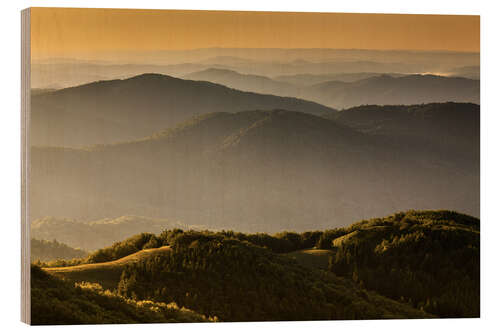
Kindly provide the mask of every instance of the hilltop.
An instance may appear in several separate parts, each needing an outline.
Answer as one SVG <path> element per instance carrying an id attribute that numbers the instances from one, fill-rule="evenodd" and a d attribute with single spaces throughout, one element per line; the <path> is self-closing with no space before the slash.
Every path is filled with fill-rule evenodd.
<path id="1" fill-rule="evenodd" d="M 146 260 L 151 257 L 155 257 L 162 253 L 171 250 L 169 246 L 165 246 L 158 248 L 153 248 L 140 250 L 129 255 L 115 260 L 93 263 L 85 263 L 69 266 L 57 267 L 50 267 L 43 269 L 52 275 L 62 277 L 74 281 L 83 281 L 95 283 L 99 283 L 103 287 L 107 289 L 116 289 L 123 271 L 126 267 L 128 265 Z M 89 261 L 91 262 L 96 259 L 94 252 L 85 262 Z"/>
<path id="2" fill-rule="evenodd" d="M 244 92 L 209 82 L 185 80 L 161 74 L 144 74 L 127 79 L 101 81 L 39 94 L 32 96 L 31 115 L 31 145 L 67 146 L 80 146 L 132 140 L 147 136 L 154 132 L 173 126 L 194 116 L 209 112 L 240 111 L 262 109 L 284 109 L 314 114 L 321 114 L 334 111 L 332 109 L 318 104 L 300 99 Z"/>

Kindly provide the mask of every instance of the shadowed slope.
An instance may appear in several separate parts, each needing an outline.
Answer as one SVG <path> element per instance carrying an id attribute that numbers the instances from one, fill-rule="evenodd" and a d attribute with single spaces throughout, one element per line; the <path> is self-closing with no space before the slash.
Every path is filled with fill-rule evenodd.
<path id="1" fill-rule="evenodd" d="M 465 157 L 462 163 L 479 163 L 480 141 L 480 106 L 475 104 L 451 102 L 447 103 L 437 103 L 413 105 L 388 105 L 384 106 L 370 105 L 351 108 L 326 117 L 367 134 L 386 137 L 392 140 L 402 140 L 413 150 L 423 147 L 431 147 L 440 151 L 444 155 L 455 155 Z"/>
<path id="2" fill-rule="evenodd" d="M 296 260 L 300 264 L 306 267 L 313 269 L 325 269 L 325 270 L 329 268 L 329 259 L 336 254 L 332 250 L 326 249 L 308 249 L 291 252 L 285 255 Z"/>
<path id="3" fill-rule="evenodd" d="M 76 284 L 62 280 L 48 274 L 36 266 L 31 266 L 31 325 L 65 325 L 78 324 L 145 323 L 186 322 L 198 322 L 213 321 L 213 319 L 205 317 L 188 309 L 180 308 L 174 303 L 169 304 L 146 301 L 139 301 L 117 295 L 103 290 L 99 284 L 84 283 Z"/>
<path id="4" fill-rule="evenodd" d="M 429 145 L 409 149 L 406 141 L 362 133 L 330 120 L 303 113 L 277 110 L 209 114 L 197 117 L 177 127 L 138 141 L 90 147 L 86 150 L 32 147 L 32 216 L 66 216 L 86 220 L 125 214 L 135 215 L 166 216 L 190 225 L 205 225 L 217 228 L 234 228 L 244 231 L 302 230 L 329 225 L 342 225 L 355 219 L 387 214 L 394 210 L 450 208 L 478 215 L 478 180 L 477 166 L 470 152 L 464 151 L 462 159 L 458 160 Z"/>
<path id="5" fill-rule="evenodd" d="M 479 104 L 480 100 L 480 81 L 462 78 L 447 77 L 432 75 L 411 75 L 399 77 L 394 77 L 387 75 L 381 75 L 354 82 L 330 81 L 311 86 L 304 90 L 299 97 L 311 100 L 336 108 L 344 108 L 367 104 L 390 105 L 399 104 L 415 104 L 437 102 L 469 102 Z"/>

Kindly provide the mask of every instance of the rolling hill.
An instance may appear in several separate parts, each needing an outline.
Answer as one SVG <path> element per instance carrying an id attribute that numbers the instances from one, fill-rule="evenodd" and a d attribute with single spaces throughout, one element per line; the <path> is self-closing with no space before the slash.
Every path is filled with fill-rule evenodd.
<path id="1" fill-rule="evenodd" d="M 333 239 L 328 247 L 336 253 L 329 268 L 338 275 L 350 277 L 368 289 L 373 290 L 393 299 L 404 300 L 414 306 L 441 317 L 461 318 L 466 317 L 480 317 L 480 224 L 478 219 L 454 212 L 444 211 L 411 211 L 395 214 L 387 217 L 362 221 L 342 230 L 342 236 Z"/>
<path id="2" fill-rule="evenodd" d="M 211 68 L 203 71 L 192 73 L 183 78 L 207 81 L 224 85 L 236 89 L 261 93 L 302 98 L 335 108 L 344 108 L 367 104 L 389 105 L 414 104 L 437 102 L 469 102 L 479 104 L 479 81 L 457 77 L 448 77 L 433 75 L 417 75 L 366 73 L 305 74 L 279 76 L 273 79 L 263 76 L 241 74 L 232 70 Z"/>
<path id="3" fill-rule="evenodd" d="M 244 91 L 283 96 L 294 96 L 298 95 L 298 88 L 294 85 L 284 82 L 276 81 L 265 76 L 242 74 L 235 71 L 225 69 L 209 68 L 207 70 L 196 72 L 183 76 L 184 79 L 202 81 L 207 81 L 228 86 L 228 87 Z"/>
<path id="4" fill-rule="evenodd" d="M 36 218 L 47 216 L 63 216 L 88 221 L 112 216 L 129 215 L 164 216 L 191 225 L 204 225 L 213 228 L 230 228 L 245 231 L 307 230 L 313 227 L 341 226 L 355 219 L 385 215 L 395 210 L 418 209 L 445 209 L 460 210 L 475 216 L 479 215 L 479 163 L 474 152 L 464 149 L 460 158 L 427 144 L 416 146 L 397 136 L 389 140 L 384 136 L 364 133 L 328 119 L 298 112 L 277 110 L 231 113 L 212 113 L 197 117 L 178 126 L 137 141 L 78 149 L 32 147 L 31 217 Z M 446 122 L 437 126 L 450 126 Z"/>
<path id="5" fill-rule="evenodd" d="M 360 72 L 348 73 L 342 72 L 344 73 L 320 74 L 304 74 L 284 75 L 273 77 L 273 79 L 280 82 L 284 82 L 298 86 L 309 86 L 319 84 L 324 82 L 333 81 L 349 82 L 353 82 L 365 79 L 376 76 L 383 75 L 379 72 Z M 405 76 L 405 74 L 395 73 L 384 73 L 384 75 L 388 75 L 392 77 L 398 77 Z"/>
<path id="6" fill-rule="evenodd" d="M 334 319 L 417 318 L 433 317 L 424 312 L 380 296 L 376 293 L 361 289 L 353 282 L 340 278 L 329 272 L 307 268 L 282 255 L 274 253 L 268 249 L 218 234 L 177 231 L 171 239 L 171 248 L 160 248 L 149 251 L 155 255 L 144 255 L 144 250 L 134 255 L 134 262 L 124 266 L 120 263 L 130 257 L 126 257 L 118 261 L 93 265 L 87 265 L 59 268 L 43 269 L 49 274 L 62 277 L 68 281 L 80 283 L 86 279 L 105 283 L 123 297 L 165 303 L 174 302 L 180 306 L 190 308 L 206 317 L 215 317 L 223 321 L 303 320 Z M 109 274 L 108 269 L 116 270 L 118 274 Z M 110 280 L 111 275 L 118 277 Z"/>
<path id="7" fill-rule="evenodd" d="M 325 117 L 367 134 L 381 136 L 396 140 L 403 140 L 414 149 L 421 147 L 430 147 L 441 150 L 442 154 L 449 155 L 465 156 L 465 161 L 479 163 L 480 143 L 480 105 L 465 103 L 450 103 L 437 103 L 414 105 L 388 105 L 384 106 L 368 105 L 347 109 Z"/>
<path id="8" fill-rule="evenodd" d="M 127 265 L 139 262 L 171 250 L 167 245 L 159 248 L 144 249 L 116 260 L 106 262 L 83 264 L 73 266 L 44 268 L 44 270 L 52 275 L 76 282 L 84 282 L 99 283 L 103 288 L 111 290 L 117 287 L 123 270 L 124 270 Z"/>
<path id="9" fill-rule="evenodd" d="M 151 135 L 151 133 L 173 126 L 194 116 L 209 112 L 240 111 L 260 109 L 274 109 L 279 108 L 315 114 L 321 114 L 334 111 L 329 108 L 316 103 L 298 99 L 244 92 L 207 82 L 184 80 L 160 74 L 145 74 L 121 80 L 101 81 L 64 89 L 33 95 L 31 101 L 31 145 L 63 146 L 70 147 L 132 140 Z"/>
<path id="10" fill-rule="evenodd" d="M 76 266 L 44 268 L 45 272 L 75 283 L 97 283 L 110 290 L 117 290 L 123 296 L 165 302 L 176 302 L 206 315 L 224 320 L 256 320 L 370 318 L 418 315 L 407 310 L 408 305 L 440 317 L 479 317 L 479 279 L 480 223 L 478 219 L 452 211 L 412 211 L 357 222 L 347 227 L 299 233 L 287 231 L 271 235 L 263 233 L 252 234 L 230 231 L 184 231 L 180 229 L 166 230 L 159 234 L 139 234 L 106 248 L 100 249 Z M 348 299 L 357 304 L 353 307 L 336 308 Z M 258 302 L 260 292 L 265 292 L 269 298 L 267 303 Z M 378 297 L 377 292 L 398 302 L 390 303 Z M 288 300 L 280 306 L 272 303 L 284 297 Z M 362 303 L 367 312 L 356 312 Z M 303 291 L 309 296 L 309 301 L 303 300 Z M 327 305 L 317 306 L 326 299 Z M 372 305 L 382 306 L 377 311 Z M 239 293 L 245 293 L 247 297 L 242 298 Z M 342 275 L 346 280 L 337 278 Z"/>
<path id="11" fill-rule="evenodd" d="M 329 81 L 310 86 L 303 90 L 299 96 L 334 108 L 346 108 L 368 104 L 386 105 L 430 103 L 437 102 L 466 102 L 480 104 L 480 81 L 476 80 L 454 77 L 448 77 L 433 75 L 411 75 L 399 77 L 394 77 L 387 75 L 381 75 L 353 82 Z"/>

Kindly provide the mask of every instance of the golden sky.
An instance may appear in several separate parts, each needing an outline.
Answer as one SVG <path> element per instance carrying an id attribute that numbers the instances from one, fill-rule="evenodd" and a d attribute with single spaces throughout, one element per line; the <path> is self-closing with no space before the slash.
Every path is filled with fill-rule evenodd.
<path id="1" fill-rule="evenodd" d="M 310 48 L 432 50 L 446 50 L 479 52 L 479 16 L 402 15 L 324 13 L 295 13 L 259 12 L 138 10 L 55 8 L 31 8 L 32 54 L 33 59 L 60 57 L 98 57 L 100 53 L 111 52 L 191 49 L 212 47 L 235 48 Z"/>

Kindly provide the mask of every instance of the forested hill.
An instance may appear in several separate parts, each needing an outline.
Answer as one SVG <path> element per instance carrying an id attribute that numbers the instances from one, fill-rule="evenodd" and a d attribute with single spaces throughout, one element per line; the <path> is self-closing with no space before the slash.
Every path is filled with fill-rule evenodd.
<path id="1" fill-rule="evenodd" d="M 352 282 L 338 277 L 331 273 L 308 269 L 287 258 L 274 253 L 267 249 L 235 239 L 229 239 L 220 235 L 188 234 L 178 235 L 172 245 L 174 250 L 128 267 L 123 273 L 118 288 L 119 293 L 126 296 L 134 295 L 139 298 L 168 302 L 175 300 L 180 304 L 206 315 L 216 316 L 224 321 L 311 320 L 344 319 L 408 318 L 424 318 L 428 315 L 409 306 L 386 299 L 374 293 L 361 289 Z"/>
<path id="2" fill-rule="evenodd" d="M 84 283 L 75 284 L 71 282 L 61 280 L 46 273 L 37 266 L 31 266 L 31 325 L 60 325 L 83 324 L 100 324 L 121 323 L 125 324 L 140 323 L 177 323 L 213 321 L 215 318 L 208 318 L 188 309 L 180 308 L 174 303 L 169 304 L 147 301 L 139 301 L 121 296 L 102 289 L 98 284 Z"/>
<path id="3" fill-rule="evenodd" d="M 283 233 L 271 238 L 255 235 L 230 235 L 236 238 L 247 240 L 283 253 L 304 248 L 316 239 L 316 248 L 328 249 L 332 251 L 329 270 L 340 276 L 345 276 L 363 288 L 376 291 L 384 295 L 441 317 L 479 317 L 480 282 L 479 275 L 479 220 L 465 215 L 447 211 L 431 211 L 425 212 L 411 211 L 382 218 L 359 222 L 348 227 L 316 233 L 312 232 L 303 234 Z M 185 245 L 197 245 L 201 238 L 188 234 L 175 239 L 172 243 L 179 248 L 179 243 Z M 148 265 L 138 267 L 138 272 L 148 271 Z M 168 260 L 181 260 L 171 253 Z M 204 264 L 211 268 L 211 260 L 205 259 Z M 149 274 L 153 274 L 155 268 L 151 266 Z M 135 274 L 132 268 L 129 279 Z M 205 252 L 208 248 L 198 250 Z"/>
<path id="4" fill-rule="evenodd" d="M 104 284 L 111 289 L 116 289 L 121 296 L 165 302 L 174 302 L 207 316 L 215 316 L 224 321 L 389 318 L 416 318 L 425 316 L 424 312 L 440 317 L 479 317 L 479 219 L 449 211 L 409 211 L 359 222 L 348 227 L 299 233 L 283 232 L 274 235 L 262 234 L 248 234 L 230 231 L 212 232 L 167 230 L 158 235 L 141 234 L 92 253 L 83 263 L 112 263 L 137 251 L 154 248 L 162 249 L 168 245 L 168 250 L 156 252 L 126 266 L 114 267 L 103 265 L 113 276 L 96 271 L 94 265 L 75 266 L 53 271 L 56 275 L 76 282 L 87 281 Z M 311 255 L 324 256 L 322 260 L 311 263 Z M 299 252 L 302 256 L 301 260 L 294 259 Z"/>
<path id="5" fill-rule="evenodd" d="M 383 218 L 360 222 L 344 229 L 340 232 L 336 231 L 329 237 L 333 241 L 324 243 L 322 247 L 331 249 L 336 253 L 330 263 L 329 269 L 338 275 L 349 277 L 367 289 L 374 290 L 390 298 L 401 300 L 441 317 L 478 317 L 480 308 L 480 227 L 478 219 L 453 212 L 444 211 L 426 212 L 412 211 Z"/>
<path id="6" fill-rule="evenodd" d="M 465 163 L 479 163 L 480 139 L 480 106 L 476 104 L 447 102 L 449 103 L 437 103 L 410 105 L 365 105 L 343 110 L 334 114 L 329 114 L 325 117 L 367 134 L 383 136 L 393 140 L 405 141 L 410 149 L 418 149 L 418 147 L 433 147 L 440 150 L 442 154 L 453 154 L 466 156 Z"/>
<path id="7" fill-rule="evenodd" d="M 189 225 L 205 225 L 211 228 L 229 228 L 249 232 L 276 232 L 282 230 L 304 231 L 313 228 L 346 225 L 354 220 L 375 216 L 382 216 L 398 210 L 417 209 L 451 209 L 477 216 L 479 212 L 479 161 L 474 144 L 476 130 L 462 131 L 463 148 L 458 155 L 424 140 L 409 141 L 403 130 L 389 137 L 362 131 L 330 119 L 305 113 L 282 110 L 256 110 L 234 113 L 211 113 L 200 116 L 140 140 L 91 147 L 87 149 L 67 149 L 52 147 L 31 147 L 31 217 L 63 216 L 82 221 L 91 221 L 123 215 L 134 215 L 163 217 Z M 440 119 L 433 128 L 437 134 L 441 128 L 445 142 L 453 142 L 453 136 L 460 131 L 460 127 L 454 128 L 454 120 L 447 122 Z M 467 114 L 477 110 L 467 103 Z M 447 136 L 447 128 L 453 128 L 453 135 Z M 439 113 L 440 104 L 433 109 Z M 453 117 L 453 109 L 446 113 Z"/>

